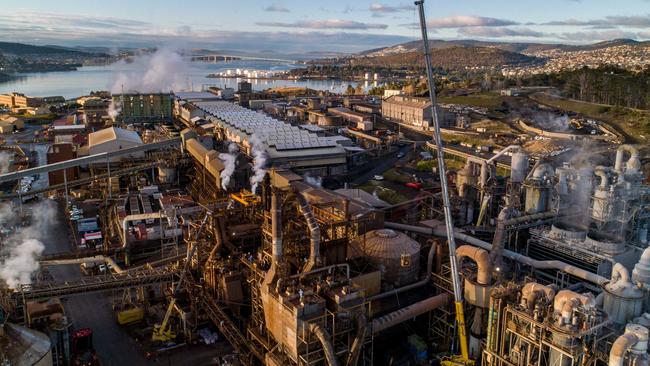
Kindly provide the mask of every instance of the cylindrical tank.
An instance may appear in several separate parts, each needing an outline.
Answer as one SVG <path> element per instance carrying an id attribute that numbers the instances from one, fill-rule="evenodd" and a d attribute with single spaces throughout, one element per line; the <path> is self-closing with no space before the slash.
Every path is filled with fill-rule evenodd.
<path id="1" fill-rule="evenodd" d="M 512 154 L 511 163 L 511 174 L 510 178 L 511 182 L 515 183 L 519 183 L 523 182 L 528 172 L 528 155 L 522 151 L 518 151 Z"/>
<path id="2" fill-rule="evenodd" d="M 45 334 L 25 327 L 9 323 L 0 326 L 0 353 L 6 357 L 9 365 L 51 366 L 53 363 L 51 351 L 51 341 Z"/>
<path id="3" fill-rule="evenodd" d="M 603 309 L 616 324 L 624 324 L 641 314 L 643 309 L 643 292 L 637 287 L 629 281 L 620 280 L 615 282 L 610 282 L 603 286 L 604 295 L 603 304 Z"/>
<path id="4" fill-rule="evenodd" d="M 396 286 L 401 286 L 413 282 L 417 279 L 419 271 L 419 262 L 420 244 L 403 233 L 388 229 L 379 229 L 367 233 L 350 243 L 348 250 L 348 257 L 353 258 L 363 257 L 369 261 L 378 269 L 382 271 L 383 280 L 387 283 Z"/>
<path id="5" fill-rule="evenodd" d="M 456 185 L 458 192 L 459 197 L 465 197 L 468 187 L 475 185 L 477 182 L 477 178 L 475 174 L 473 174 L 472 169 L 469 163 L 464 166 L 464 168 L 458 171 L 456 177 Z"/>
<path id="6" fill-rule="evenodd" d="M 574 349 L 579 347 L 573 335 L 558 331 L 552 333 L 553 344 L 560 346 L 565 349 Z M 549 360 L 548 365 L 557 366 L 570 366 L 573 364 L 571 358 L 567 356 L 561 351 L 555 348 L 551 348 L 549 352 Z"/>
<path id="7" fill-rule="evenodd" d="M 548 210 L 548 203 L 549 199 L 550 191 L 549 187 L 545 185 L 545 183 L 539 180 L 534 179 L 530 182 L 526 183 L 525 211 L 527 214 L 531 214 L 544 212 Z"/>

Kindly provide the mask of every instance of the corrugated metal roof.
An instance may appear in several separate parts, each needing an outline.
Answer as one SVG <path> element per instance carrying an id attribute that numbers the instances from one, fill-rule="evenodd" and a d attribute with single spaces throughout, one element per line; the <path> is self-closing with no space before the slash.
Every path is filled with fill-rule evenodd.
<path id="1" fill-rule="evenodd" d="M 141 139 L 137 132 L 119 128 L 112 127 L 88 134 L 88 146 L 95 146 L 109 141 L 118 140 L 122 140 L 131 142 L 137 144 L 143 144 Z"/>

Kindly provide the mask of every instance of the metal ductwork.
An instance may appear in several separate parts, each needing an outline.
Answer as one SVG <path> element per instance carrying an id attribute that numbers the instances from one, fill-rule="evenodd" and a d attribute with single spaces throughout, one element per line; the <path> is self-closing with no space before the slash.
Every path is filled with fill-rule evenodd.
<path id="1" fill-rule="evenodd" d="M 540 261 L 509 250 L 503 250 L 503 256 L 510 259 L 530 266 L 537 269 L 555 269 L 560 270 L 587 281 L 601 285 L 609 281 L 609 279 L 561 261 L 553 260 Z M 386 222 L 384 226 L 396 229 L 413 232 L 425 235 L 446 237 L 446 229 L 443 227 L 430 228 L 390 222 Z M 492 245 L 484 241 L 465 234 L 454 231 L 454 237 L 469 244 L 480 247 L 489 251 L 492 250 Z"/>
<path id="2" fill-rule="evenodd" d="M 481 285 L 489 285 L 491 282 L 491 265 L 489 253 L 484 249 L 477 247 L 468 245 L 464 245 L 457 248 L 456 252 L 459 263 L 464 258 L 471 258 L 477 265 L 477 283 Z"/>
<path id="3" fill-rule="evenodd" d="M 274 190 L 271 197 L 271 211 L 270 209 L 271 217 L 272 241 L 272 259 L 271 266 L 268 271 L 264 280 L 264 285 L 270 285 L 276 277 L 276 273 L 279 265 L 282 260 L 283 253 L 282 242 L 282 233 L 281 210 L 281 205 L 278 197 L 278 193 Z"/>
<path id="4" fill-rule="evenodd" d="M 320 324 L 313 323 L 309 325 L 309 329 L 318 339 L 322 346 L 326 361 L 329 366 L 338 366 L 338 362 L 334 348 L 330 341 L 331 338 L 327 330 L 323 328 Z"/>
<path id="5" fill-rule="evenodd" d="M 573 311 L 580 306 L 594 308 L 596 303 L 595 298 L 590 294 L 579 294 L 570 290 L 563 290 L 558 292 L 554 299 L 554 303 L 553 308 L 554 312 L 558 317 L 558 325 L 571 324 L 571 319 L 573 315 Z"/>
<path id="6" fill-rule="evenodd" d="M 630 352 L 634 355 L 635 360 L 631 361 L 630 365 L 648 365 L 647 357 L 648 331 L 646 327 L 636 324 L 628 324 L 625 329 L 625 333 L 618 337 L 610 350 L 608 366 L 623 366 L 627 353 Z M 639 357 L 639 361 L 635 359 Z"/>
<path id="7" fill-rule="evenodd" d="M 615 165 L 614 169 L 618 172 L 623 172 L 623 166 L 624 152 L 626 151 L 630 153 L 630 158 L 627 160 L 625 169 L 633 171 L 640 169 L 639 150 L 633 146 L 625 144 L 620 146 L 617 150 L 616 157 Z"/>
<path id="8" fill-rule="evenodd" d="M 536 302 L 543 296 L 545 297 L 547 302 L 550 302 L 554 299 L 556 291 L 554 287 L 542 285 L 534 282 L 530 282 L 525 285 L 521 290 L 521 294 L 522 304 L 525 303 L 528 310 L 531 311 L 533 310 Z"/>
<path id="9" fill-rule="evenodd" d="M 296 196 L 300 212 L 304 217 L 310 232 L 310 254 L 308 260 L 303 269 L 303 272 L 308 272 L 321 265 L 320 246 L 321 235 L 319 223 L 314 216 L 310 206 L 305 198 L 301 193 L 297 193 Z"/>
<path id="10" fill-rule="evenodd" d="M 391 327 L 406 321 L 417 316 L 445 305 L 449 300 L 448 294 L 444 293 L 439 295 L 431 297 L 421 301 L 405 307 L 373 320 L 371 325 L 373 334 L 376 334 Z"/>

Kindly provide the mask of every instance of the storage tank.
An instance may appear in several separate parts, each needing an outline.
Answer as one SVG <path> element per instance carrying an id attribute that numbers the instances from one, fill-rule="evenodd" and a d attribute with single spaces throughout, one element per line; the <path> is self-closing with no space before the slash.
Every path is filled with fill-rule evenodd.
<path id="1" fill-rule="evenodd" d="M 511 161 L 511 174 L 510 178 L 512 183 L 519 183 L 523 182 L 528 172 L 528 156 L 524 151 L 519 151 L 512 154 Z"/>
<path id="2" fill-rule="evenodd" d="M 367 233 L 353 241 L 348 248 L 348 258 L 355 258 L 361 257 L 366 259 L 382 272 L 382 277 L 385 282 L 397 286 L 401 286 L 412 282 L 417 279 L 419 271 L 419 262 L 420 244 L 403 233 L 388 229 L 379 229 Z"/>
<path id="3" fill-rule="evenodd" d="M 612 280 L 603 286 L 603 309 L 615 323 L 622 325 L 642 314 L 643 306 L 643 291 L 630 281 L 629 274 L 626 268 L 617 263 L 612 270 Z"/>
<path id="4" fill-rule="evenodd" d="M 25 327 L 9 323 L 0 326 L 0 364 L 18 365 L 51 366 L 53 363 L 51 352 L 51 341 L 45 334 Z"/>

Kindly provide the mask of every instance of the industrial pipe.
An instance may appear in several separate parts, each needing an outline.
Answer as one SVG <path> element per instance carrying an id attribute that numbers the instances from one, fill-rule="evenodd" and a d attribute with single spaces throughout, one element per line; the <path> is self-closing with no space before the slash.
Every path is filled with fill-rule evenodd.
<path id="1" fill-rule="evenodd" d="M 511 150 L 516 150 L 518 151 L 522 148 L 518 145 L 510 145 L 508 146 L 497 153 L 485 162 L 488 164 L 492 164 L 493 161 L 507 152 Z"/>
<path id="2" fill-rule="evenodd" d="M 626 169 L 631 170 L 638 170 L 640 167 L 639 153 L 638 149 L 631 145 L 623 144 L 617 149 L 615 165 L 614 169 L 618 172 L 623 172 L 623 166 L 624 152 L 626 151 L 630 153 L 630 157 L 626 163 Z"/>
<path id="3" fill-rule="evenodd" d="M 328 332 L 321 325 L 316 323 L 309 324 L 309 330 L 317 337 L 320 342 L 322 346 L 325 357 L 329 366 L 338 366 L 338 361 L 333 347 L 330 340 L 331 338 Z"/>
<path id="4" fill-rule="evenodd" d="M 620 281 L 624 283 L 629 283 L 630 281 L 629 271 L 622 264 L 618 263 L 617 263 L 613 266 L 612 270 L 611 279 L 611 283 L 615 283 Z"/>
<path id="5" fill-rule="evenodd" d="M 647 365 L 648 363 L 647 359 L 648 335 L 648 328 L 638 324 L 631 324 L 626 325 L 624 334 L 618 337 L 610 349 L 609 366 L 622 366 L 624 362 L 627 353 L 630 352 L 631 356 L 630 365 Z"/>
<path id="6" fill-rule="evenodd" d="M 371 325 L 373 334 L 376 334 L 391 327 L 406 321 L 417 316 L 445 305 L 449 302 L 449 297 L 447 293 L 444 293 L 439 295 L 433 296 L 421 301 L 395 311 L 373 320 Z"/>
<path id="7" fill-rule="evenodd" d="M 526 265 L 539 269 L 553 269 L 560 270 L 587 281 L 601 285 L 609 281 L 609 279 L 563 262 L 555 260 L 540 261 L 509 250 L 503 250 L 503 256 Z M 435 227 L 437 228 L 430 228 L 390 222 L 385 222 L 385 227 L 400 230 L 413 232 L 425 235 L 438 236 L 446 236 L 445 228 Z M 469 244 L 480 247 L 489 251 L 492 250 L 492 245 L 484 241 L 462 233 L 454 231 L 454 237 Z"/>
<path id="8" fill-rule="evenodd" d="M 321 232 L 318 222 L 314 216 L 310 206 L 305 198 L 301 193 L 296 194 L 296 198 L 299 204 L 298 207 L 306 222 L 310 233 L 310 254 L 307 262 L 303 269 L 303 272 L 309 272 L 321 264 L 320 249 Z"/>
<path id="9" fill-rule="evenodd" d="M 346 363 L 346 366 L 357 366 L 358 360 L 366 335 L 368 326 L 367 321 L 365 314 L 361 313 L 357 317 L 357 333 L 350 349 L 349 356 Z"/>
<path id="10" fill-rule="evenodd" d="M 263 284 L 267 286 L 271 284 L 276 277 L 277 268 L 282 260 L 282 235 L 281 212 L 281 205 L 278 197 L 278 193 L 274 190 L 271 197 L 271 208 L 270 213 L 271 213 L 272 245 L 272 258 L 271 265 L 264 279 Z"/>
<path id="11" fill-rule="evenodd" d="M 538 179 L 543 179 L 545 175 L 553 176 L 554 174 L 554 170 L 553 168 L 550 164 L 544 163 L 536 167 L 534 171 L 533 172 L 533 178 Z"/>
<path id="12" fill-rule="evenodd" d="M 502 252 L 505 246 L 506 238 L 507 240 L 506 222 L 514 216 L 515 210 L 509 207 L 504 207 L 500 212 L 497 219 L 497 224 L 492 244 L 494 249 L 490 253 L 490 261 L 498 267 L 500 267 L 502 260 Z"/>
<path id="13" fill-rule="evenodd" d="M 481 285 L 489 285 L 491 282 L 491 266 L 489 254 L 485 249 L 468 245 L 464 245 L 457 248 L 456 252 L 459 262 L 461 262 L 463 258 L 471 258 L 477 265 L 477 283 Z"/>
<path id="14" fill-rule="evenodd" d="M 609 185 L 609 177 L 607 173 L 607 172 L 611 170 L 611 168 L 602 166 L 597 166 L 594 171 L 594 174 L 600 178 L 600 181 L 599 188 L 603 190 L 607 190 Z"/>
<path id="15" fill-rule="evenodd" d="M 570 290 L 560 290 L 555 297 L 553 309 L 554 309 L 554 313 L 560 315 L 561 325 L 570 323 L 573 312 L 575 308 L 581 305 L 587 307 L 595 307 L 595 298 L 589 295 L 579 294 Z"/>
<path id="16" fill-rule="evenodd" d="M 543 285 L 533 282 L 528 283 L 522 288 L 521 293 L 522 302 L 525 302 L 528 310 L 533 310 L 535 303 L 541 296 L 545 296 L 548 302 L 552 301 L 555 296 L 556 290 L 552 287 Z"/>

